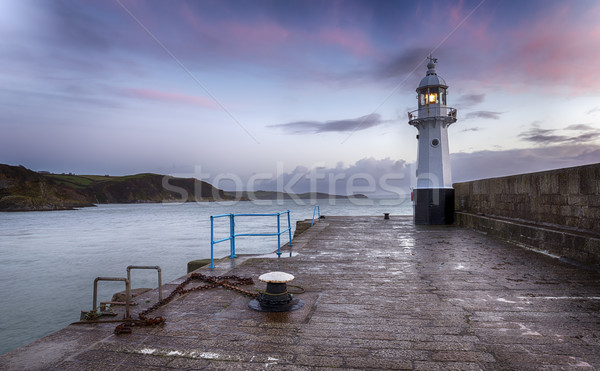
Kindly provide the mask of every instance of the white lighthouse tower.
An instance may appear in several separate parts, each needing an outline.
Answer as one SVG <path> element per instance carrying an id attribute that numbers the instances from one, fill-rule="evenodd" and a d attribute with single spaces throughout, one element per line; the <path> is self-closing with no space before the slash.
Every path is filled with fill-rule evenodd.
<path id="1" fill-rule="evenodd" d="M 446 106 L 448 84 L 436 72 L 437 59 L 430 56 L 426 75 L 420 82 L 419 86 L 416 90 L 418 94 L 418 109 L 409 113 L 409 124 L 418 129 L 418 151 L 416 177 L 418 181 L 413 192 L 414 212 L 414 224 L 450 224 L 454 222 L 454 191 L 452 183 L 447 130 L 450 125 L 456 121 L 457 110 Z"/>

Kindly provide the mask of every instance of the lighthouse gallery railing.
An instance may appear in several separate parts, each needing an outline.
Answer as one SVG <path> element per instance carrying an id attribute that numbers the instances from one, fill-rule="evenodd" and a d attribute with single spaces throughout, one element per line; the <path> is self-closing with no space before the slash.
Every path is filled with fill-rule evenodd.
<path id="1" fill-rule="evenodd" d="M 456 119 L 457 115 L 457 111 L 455 108 L 449 107 L 438 107 L 440 108 L 435 108 L 440 110 L 440 114 L 443 116 L 447 116 Z M 419 119 L 418 115 L 419 111 L 419 109 L 408 112 L 409 121 L 415 120 Z"/>
<path id="2" fill-rule="evenodd" d="M 214 263 L 214 244 L 230 240 L 230 258 L 235 258 L 235 237 L 256 236 L 277 236 L 277 255 L 281 257 L 281 234 L 288 232 L 289 236 L 289 246 L 292 246 L 290 211 L 288 210 L 283 212 L 267 214 L 223 214 L 214 216 L 210 216 L 211 226 L 211 259 L 210 268 L 215 268 Z M 277 233 L 235 233 L 235 216 L 239 217 L 256 216 L 277 216 Z M 214 238 L 214 219 L 228 217 L 230 222 L 229 229 L 229 237 L 216 240 Z M 281 215 L 287 214 L 287 228 L 282 230 L 281 227 Z"/>

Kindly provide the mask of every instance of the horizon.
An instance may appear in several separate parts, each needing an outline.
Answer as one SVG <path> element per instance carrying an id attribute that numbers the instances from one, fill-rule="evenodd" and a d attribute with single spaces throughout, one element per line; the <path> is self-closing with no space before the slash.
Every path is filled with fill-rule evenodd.
<path id="1" fill-rule="evenodd" d="M 600 4 L 593 1 L 529 1 L 516 4 L 491 1 L 372 3 L 367 1 L 311 2 L 289 1 L 158 2 L 117 0 L 109 2 L 8 1 L 0 3 L 0 30 L 4 69 L 0 70 L 2 105 L 0 113 L 0 162 L 53 173 L 129 175 L 146 172 L 205 180 L 219 188 L 238 187 L 240 183 L 222 176 L 233 174 L 244 184 L 278 187 L 277 179 L 303 179 L 302 190 L 317 181 L 316 192 L 336 190 L 358 174 L 369 174 L 379 187 L 382 179 L 395 179 L 394 187 L 409 188 L 417 153 L 416 130 L 408 125 L 407 112 L 417 108 L 415 89 L 426 71 L 426 58 L 431 54 L 438 59 L 437 72 L 449 85 L 448 106 L 458 108 L 458 121 L 448 129 L 454 182 L 541 171 L 600 162 L 600 77 L 588 72 L 600 69 L 600 26 L 594 21 L 600 14 Z"/>
<path id="2" fill-rule="evenodd" d="M 85 177 L 110 177 L 114 178 L 147 175 L 163 176 L 163 186 L 171 191 L 178 192 L 178 187 L 169 184 L 165 178 L 191 178 L 208 183 L 219 190 L 235 194 L 236 202 L 241 200 L 243 193 L 254 193 L 265 192 L 295 195 L 312 194 L 325 194 L 331 196 L 341 196 L 345 197 L 364 196 L 370 199 L 403 199 L 412 195 L 416 177 L 412 177 L 414 163 L 403 173 L 380 173 L 378 180 L 370 173 L 353 173 L 348 177 L 343 174 L 327 174 L 323 172 L 319 174 L 319 168 L 308 170 L 301 175 L 284 173 L 274 174 L 262 174 L 271 176 L 264 181 L 255 187 L 257 179 L 250 178 L 244 179 L 234 173 L 225 173 L 217 174 L 214 178 L 220 180 L 214 184 L 210 178 L 206 178 L 209 174 L 202 173 L 199 168 L 195 170 L 200 178 L 193 176 L 178 177 L 174 175 L 144 172 L 140 173 L 121 175 L 97 174 L 55 173 L 43 170 L 39 171 L 28 169 L 43 175 L 51 175 Z M 497 176 L 492 178 L 497 178 L 565 169 L 565 167 Z M 232 187 L 222 187 L 223 184 L 218 182 L 224 182 Z M 576 165 L 568 168 L 584 166 L 586 165 Z M 480 178 L 472 180 L 479 180 L 487 178 Z M 24 166 L 22 165 L 8 165 L 12 166 Z M 345 180 L 344 184 L 338 183 Z M 261 189 L 261 184 L 266 186 Z"/>

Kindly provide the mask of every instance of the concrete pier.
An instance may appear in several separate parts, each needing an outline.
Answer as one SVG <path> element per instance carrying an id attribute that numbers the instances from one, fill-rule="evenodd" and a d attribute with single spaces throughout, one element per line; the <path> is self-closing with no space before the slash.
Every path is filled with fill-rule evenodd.
<path id="1" fill-rule="evenodd" d="M 379 217 L 328 217 L 295 238 L 292 258 L 248 257 L 221 260 L 213 271 L 202 269 L 203 274 L 253 277 L 255 284 L 244 289 L 264 289 L 265 284 L 258 281 L 258 276 L 269 271 L 284 271 L 296 276 L 292 284 L 303 287 L 305 293 L 296 296 L 306 304 L 294 312 L 270 313 L 254 311 L 247 306 L 250 298 L 222 287 L 185 294 L 153 313 L 165 317 L 166 323 L 156 327 L 133 328 L 132 334 L 113 335 L 115 324 L 73 325 L 0 357 L 0 370 L 38 369 L 61 370 L 215 369 L 236 370 L 263 369 L 296 370 L 330 368 L 350 369 L 451 370 L 600 370 L 600 274 L 570 265 L 559 260 L 487 236 L 471 230 L 450 226 L 414 226 L 411 218 L 392 215 L 389 220 Z M 155 289 L 135 299 L 140 304 L 132 309 L 134 315 L 157 301 Z M 164 285 L 166 295 L 186 277 Z"/>

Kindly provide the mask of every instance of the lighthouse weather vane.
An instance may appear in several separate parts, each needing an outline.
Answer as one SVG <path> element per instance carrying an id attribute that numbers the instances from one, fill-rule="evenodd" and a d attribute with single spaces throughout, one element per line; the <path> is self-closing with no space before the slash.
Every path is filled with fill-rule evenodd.
<path id="1" fill-rule="evenodd" d="M 437 63 L 438 59 L 437 58 L 433 58 L 431 54 L 426 58 L 430 60 L 430 63 Z"/>
<path id="2" fill-rule="evenodd" d="M 409 124 L 417 128 L 418 151 L 416 175 L 417 183 L 413 192 L 414 212 L 414 224 L 451 224 L 454 220 L 454 191 L 452 184 L 448 140 L 448 127 L 457 120 L 457 110 L 447 106 L 447 92 L 448 86 L 443 78 L 437 75 L 436 67 L 437 59 L 429 55 L 426 76 L 422 78 L 417 89 L 418 109 L 409 113 Z"/>

